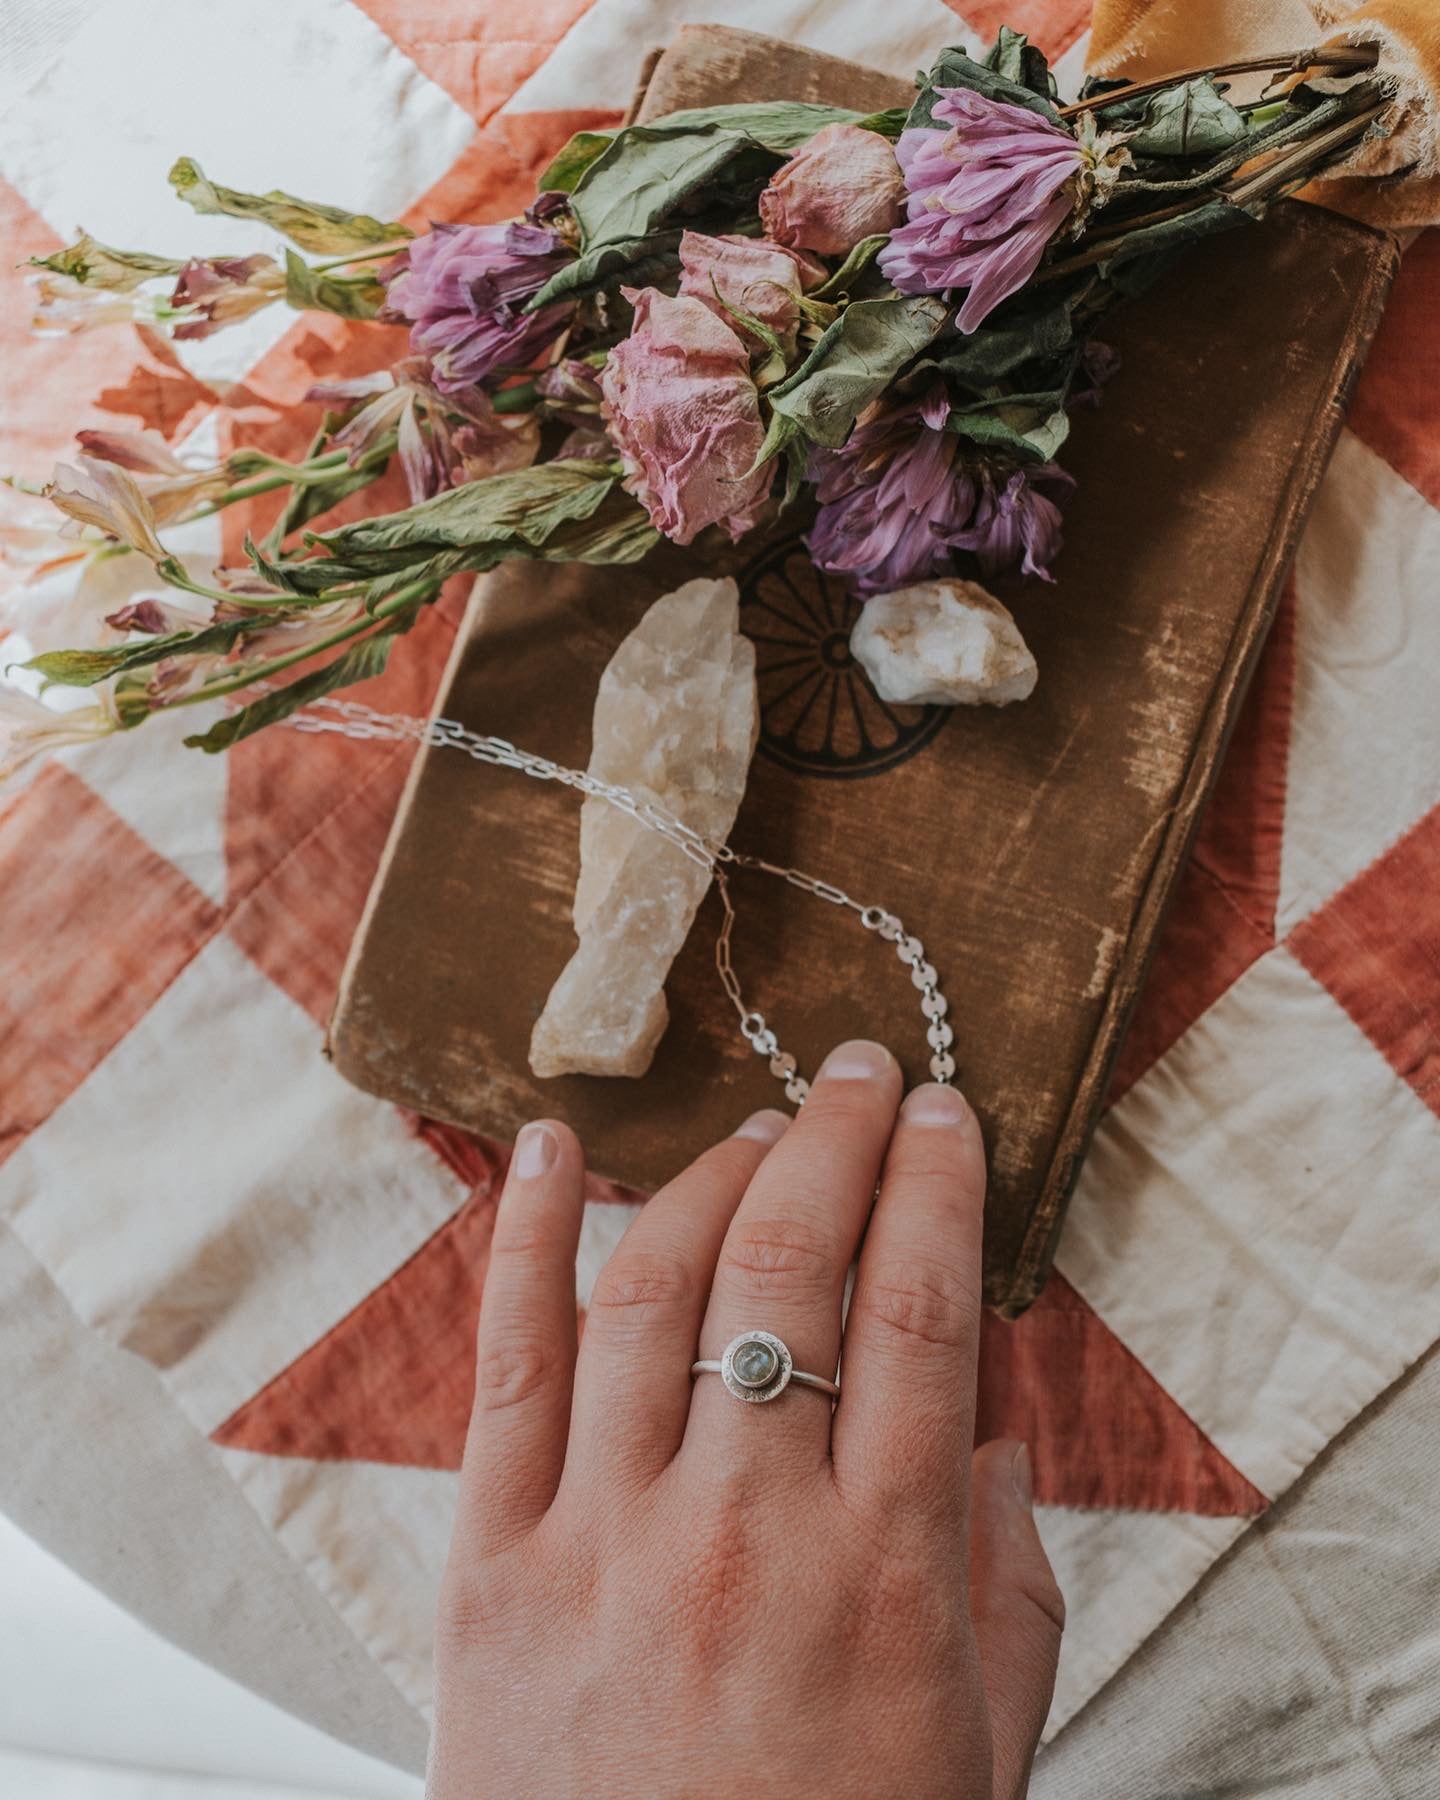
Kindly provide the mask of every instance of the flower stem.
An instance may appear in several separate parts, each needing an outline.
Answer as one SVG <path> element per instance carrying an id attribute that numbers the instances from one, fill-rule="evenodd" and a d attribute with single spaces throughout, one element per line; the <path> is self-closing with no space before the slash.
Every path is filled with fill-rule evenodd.
<path id="1" fill-rule="evenodd" d="M 357 637 L 418 601 L 432 597 L 441 585 L 430 578 L 422 578 L 407 584 L 370 612 L 318 640 L 285 655 L 255 666 L 222 681 L 209 684 L 192 694 L 172 702 L 168 710 L 222 697 L 265 680 L 321 653 Z"/>
<path id="2" fill-rule="evenodd" d="M 1184 84 L 1193 80 L 1267 71 L 1304 75 L 1309 69 L 1322 69 L 1331 76 L 1359 73 L 1376 66 L 1379 50 L 1373 45 L 1333 46 L 1287 54 L 1283 53 L 1197 68 L 1127 85 L 1060 108 L 1055 116 L 1062 121 Z"/>
<path id="3" fill-rule="evenodd" d="M 311 266 L 314 271 L 323 272 L 369 261 L 378 260 L 398 253 L 406 248 L 413 240 L 414 234 L 344 256 L 319 262 Z"/>

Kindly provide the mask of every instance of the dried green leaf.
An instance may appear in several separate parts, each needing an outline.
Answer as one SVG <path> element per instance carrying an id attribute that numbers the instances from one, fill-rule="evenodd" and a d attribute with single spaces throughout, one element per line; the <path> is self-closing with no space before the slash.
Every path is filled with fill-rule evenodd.
<path id="1" fill-rule="evenodd" d="M 372 319 L 378 314 L 386 293 L 380 282 L 370 275 L 341 277 L 321 273 L 311 268 L 293 251 L 287 250 L 285 258 L 286 276 L 286 300 L 292 308 L 323 310 L 349 319 Z"/>
<path id="2" fill-rule="evenodd" d="M 1247 120 L 1220 94 L 1208 76 L 1186 82 L 1152 97 L 1145 108 L 1140 129 L 1128 140 L 1132 155 L 1167 158 L 1196 158 L 1221 154 L 1247 137 Z"/>
<path id="3" fill-rule="evenodd" d="M 679 230 L 656 231 L 644 236 L 599 244 L 564 265 L 527 303 L 525 311 L 534 311 L 560 300 L 572 300 L 600 289 L 617 285 L 652 286 L 679 266 L 678 248 L 681 234 Z"/>
<path id="4" fill-rule="evenodd" d="M 574 134 L 538 178 L 537 192 L 571 192 L 591 165 L 608 147 L 616 134 L 612 131 L 581 131 Z"/>
<path id="5" fill-rule="evenodd" d="M 973 442 L 1010 453 L 1025 461 L 1043 462 L 1052 460 L 1068 435 L 1069 423 L 1063 388 L 1047 392 L 1006 395 L 953 408 L 947 421 L 947 429 Z"/>
<path id="6" fill-rule="evenodd" d="M 416 614 L 412 611 L 389 622 L 329 664 L 222 717 L 204 733 L 187 736 L 183 744 L 210 754 L 218 753 L 267 726 L 287 718 L 303 706 L 338 689 L 378 676 L 384 672 L 395 637 L 408 630 Z"/>
<path id="7" fill-rule="evenodd" d="M 933 367 L 959 385 L 982 392 L 996 387 L 1027 366 L 1054 371 L 1057 377 L 1067 370 L 1077 345 L 1072 315 L 1074 296 L 1068 296 L 1019 314 L 1009 310 L 989 318 L 970 336 L 945 337 L 918 367 Z"/>
<path id="8" fill-rule="evenodd" d="M 732 104 L 681 110 L 647 121 L 647 128 L 689 132 L 717 127 L 742 133 L 769 150 L 786 154 L 797 148 L 828 124 L 859 122 L 862 116 L 853 109 L 818 103 L 785 100 Z"/>
<path id="9" fill-rule="evenodd" d="M 155 256 L 140 252 L 121 251 L 102 244 L 83 231 L 75 243 L 46 257 L 30 258 L 30 265 L 46 269 L 90 287 L 119 292 L 133 291 L 148 280 L 177 276 L 185 266 L 182 261 Z"/>
<path id="10" fill-rule="evenodd" d="M 1002 24 L 995 43 L 984 58 L 983 66 L 1002 78 L 1052 102 L 1057 90 L 1043 52 L 1022 33 Z"/>
<path id="11" fill-rule="evenodd" d="M 307 251 L 324 255 L 346 255 L 413 235 L 409 228 L 398 222 L 385 222 L 340 208 L 306 201 L 275 189 L 263 195 L 248 194 L 211 182 L 192 158 L 180 157 L 168 173 L 171 186 L 196 212 L 260 220 Z"/>
<path id="12" fill-rule="evenodd" d="M 907 128 L 935 126 L 933 111 L 941 88 L 966 87 L 997 101 L 1025 108 L 1053 122 L 1057 120 L 1057 110 L 1051 99 L 1023 84 L 974 61 L 958 48 L 948 48 L 942 51 L 926 77 L 906 120 Z"/>
<path id="13" fill-rule="evenodd" d="M 46 685 L 92 687 L 112 677 L 174 657 L 221 653 L 231 648 L 239 635 L 253 626 L 253 620 L 237 620 L 205 627 L 193 632 L 178 632 L 127 643 L 89 649 L 48 651 L 20 665 L 39 674 Z"/>
<path id="14" fill-rule="evenodd" d="M 786 379 L 766 394 L 775 415 L 782 416 L 814 442 L 834 448 L 845 440 L 858 414 L 887 387 L 901 369 L 933 340 L 944 324 L 947 308 L 934 296 L 904 296 L 856 302 L 848 307 L 823 334 L 803 363 Z M 779 448 L 788 434 L 782 428 L 774 448 Z M 777 434 L 773 421 L 767 443 Z"/>
<path id="15" fill-rule="evenodd" d="M 888 234 L 880 233 L 863 238 L 855 244 L 837 269 L 822 283 L 810 291 L 809 299 L 828 301 L 845 294 L 862 273 L 872 264 L 889 239 Z"/>

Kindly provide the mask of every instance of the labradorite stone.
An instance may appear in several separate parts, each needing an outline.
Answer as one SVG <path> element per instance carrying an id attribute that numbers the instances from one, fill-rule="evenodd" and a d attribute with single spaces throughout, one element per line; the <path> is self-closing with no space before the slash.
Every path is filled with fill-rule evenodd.
<path id="1" fill-rule="evenodd" d="M 742 1385 L 753 1388 L 763 1387 L 773 1379 L 779 1368 L 778 1354 L 769 1344 L 756 1340 L 749 1340 L 740 1346 L 733 1355 L 731 1365 L 735 1377 Z"/>

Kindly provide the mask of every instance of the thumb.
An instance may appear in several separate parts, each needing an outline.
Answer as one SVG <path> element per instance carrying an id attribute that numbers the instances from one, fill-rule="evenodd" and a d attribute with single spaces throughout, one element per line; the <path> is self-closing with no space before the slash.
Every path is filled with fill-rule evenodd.
<path id="1" fill-rule="evenodd" d="M 972 1619 L 979 1650 L 993 1738 L 995 1800 L 1022 1800 L 1027 1791 L 1031 1765 L 1051 1702 L 1064 1618 L 1064 1602 L 1033 1520 L 1031 1458 L 1026 1444 L 997 1439 L 975 1452 L 972 1465 L 970 1590 Z"/>

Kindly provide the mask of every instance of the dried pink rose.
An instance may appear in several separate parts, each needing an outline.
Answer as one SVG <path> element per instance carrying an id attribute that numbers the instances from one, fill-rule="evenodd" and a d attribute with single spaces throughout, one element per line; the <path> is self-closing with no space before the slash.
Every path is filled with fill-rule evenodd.
<path id="1" fill-rule="evenodd" d="M 687 544 L 706 526 L 720 523 L 734 541 L 754 526 L 771 484 L 771 468 L 749 473 L 764 436 L 756 389 L 750 377 L 748 352 L 736 333 L 709 307 L 692 295 L 667 296 L 657 289 L 623 290 L 636 311 L 631 335 L 612 350 L 601 378 L 603 412 L 626 470 L 626 487 L 641 501 L 656 528 L 678 544 Z"/>
<path id="2" fill-rule="evenodd" d="M 891 232 L 900 222 L 905 183 L 891 143 L 879 134 L 848 122 L 826 125 L 795 152 L 759 196 L 759 213 L 768 236 L 780 244 L 842 258 L 865 237 Z"/>
<path id="3" fill-rule="evenodd" d="M 721 300 L 758 320 L 775 334 L 788 354 L 793 354 L 800 317 L 800 295 L 826 278 L 825 269 L 799 252 L 767 241 L 737 236 L 715 237 L 687 230 L 682 235 L 679 252 L 682 268 L 679 292 L 701 301 L 738 333 L 754 336 L 727 311 Z"/>

